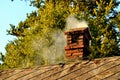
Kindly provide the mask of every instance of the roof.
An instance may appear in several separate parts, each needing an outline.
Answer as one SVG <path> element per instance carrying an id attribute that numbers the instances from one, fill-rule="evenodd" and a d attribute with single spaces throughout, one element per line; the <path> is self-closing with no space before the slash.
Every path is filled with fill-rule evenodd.
<path id="1" fill-rule="evenodd" d="M 116 80 L 120 79 L 120 56 L 115 56 L 117 57 L 112 57 L 96 59 L 91 61 L 79 61 L 63 64 L 62 63 L 58 65 L 41 66 L 36 66 L 31 68 L 19 69 L 2 70 L 0 72 L 0 80 L 98 80 L 102 79 L 109 80 Z"/>

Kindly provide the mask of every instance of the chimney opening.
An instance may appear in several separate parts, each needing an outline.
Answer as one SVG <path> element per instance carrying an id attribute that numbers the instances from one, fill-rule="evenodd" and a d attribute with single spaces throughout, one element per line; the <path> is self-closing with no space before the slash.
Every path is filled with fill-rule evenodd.
<path id="1" fill-rule="evenodd" d="M 71 34 L 72 39 L 72 43 L 77 43 L 77 42 L 79 38 L 79 34 Z"/>

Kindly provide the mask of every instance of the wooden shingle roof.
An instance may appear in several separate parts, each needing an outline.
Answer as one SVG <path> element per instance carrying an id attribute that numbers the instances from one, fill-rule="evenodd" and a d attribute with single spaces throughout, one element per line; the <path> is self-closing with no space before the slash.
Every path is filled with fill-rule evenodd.
<path id="1" fill-rule="evenodd" d="M 36 66 L 31 68 L 19 69 L 2 70 L 0 70 L 0 80 L 102 80 L 100 79 L 107 80 L 120 80 L 120 56 L 115 56 L 117 57 L 112 57 L 96 59 L 91 61 L 80 61 L 74 62 L 63 64 L 56 65 L 42 66 Z"/>

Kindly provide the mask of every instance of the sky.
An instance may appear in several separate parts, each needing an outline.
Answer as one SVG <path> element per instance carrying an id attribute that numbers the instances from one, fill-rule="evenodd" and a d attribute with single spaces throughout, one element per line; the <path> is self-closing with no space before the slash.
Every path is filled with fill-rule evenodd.
<path id="1" fill-rule="evenodd" d="M 30 13 L 35 10 L 38 10 L 34 7 L 29 6 L 29 2 L 27 0 L 27 2 L 19 0 L 14 0 L 12 3 L 11 0 L 0 0 L 0 53 L 1 51 L 4 55 L 6 51 L 5 52 L 5 47 L 7 43 L 15 38 L 15 37 L 8 35 L 7 34 L 6 30 L 9 29 L 10 29 L 9 23 L 10 24 L 14 24 L 16 27 L 20 21 L 24 21 L 26 18 L 26 14 L 28 13 Z"/>
<path id="2" fill-rule="evenodd" d="M 16 27 L 17 25 L 20 21 L 24 21 L 26 19 L 26 15 L 27 13 L 31 13 L 32 11 L 37 10 L 35 7 L 31 7 L 29 6 L 29 2 L 27 2 L 19 0 L 14 0 L 14 2 L 11 2 L 11 0 L 0 0 L 1 1 L 0 4 L 0 53 L 1 51 L 4 55 L 6 51 L 5 52 L 5 47 L 7 43 L 15 38 L 15 37 L 8 35 L 7 34 L 6 30 L 9 29 L 10 29 L 9 23 L 10 24 L 14 24 Z M 120 4 L 119 7 L 117 8 L 120 12 Z M 117 0 L 119 1 L 120 1 L 120 0 Z"/>

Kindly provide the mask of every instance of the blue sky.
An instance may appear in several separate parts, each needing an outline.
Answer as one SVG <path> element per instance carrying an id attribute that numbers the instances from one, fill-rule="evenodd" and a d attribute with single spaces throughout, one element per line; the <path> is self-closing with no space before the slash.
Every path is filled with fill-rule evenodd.
<path id="1" fill-rule="evenodd" d="M 20 21 L 24 21 L 26 18 L 26 14 L 31 12 L 32 11 L 36 10 L 36 8 L 32 7 L 29 6 L 29 2 L 25 2 L 20 0 L 14 0 L 14 2 L 11 2 L 11 0 L 1 0 L 0 3 L 0 52 L 5 53 L 5 46 L 9 41 L 14 39 L 15 38 L 9 35 L 5 35 L 7 34 L 6 30 L 9 29 L 10 29 L 10 28 L 9 24 L 13 24 L 17 26 L 17 25 Z"/>
<path id="2" fill-rule="evenodd" d="M 25 2 L 20 0 L 14 0 L 14 2 L 11 2 L 11 0 L 1 0 L 0 5 L 0 52 L 5 53 L 5 47 L 8 42 L 14 39 L 15 38 L 9 35 L 8 36 L 6 30 L 9 29 L 10 29 L 10 28 L 9 24 L 13 24 L 17 26 L 17 25 L 20 21 L 24 21 L 26 18 L 26 13 L 30 13 L 32 11 L 36 10 L 36 8 L 32 7 L 29 6 L 29 2 Z M 120 7 L 118 9 L 120 12 Z M 120 0 L 117 0 L 119 1 L 120 1 Z"/>

